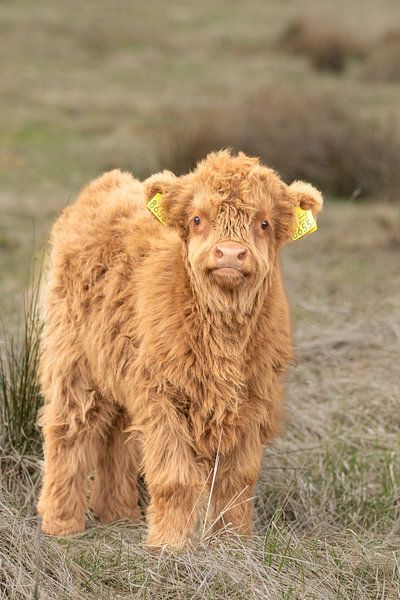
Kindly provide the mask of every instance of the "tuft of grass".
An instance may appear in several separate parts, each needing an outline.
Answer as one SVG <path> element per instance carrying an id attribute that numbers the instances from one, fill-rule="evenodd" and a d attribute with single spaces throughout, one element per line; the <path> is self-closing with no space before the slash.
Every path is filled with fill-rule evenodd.
<path id="1" fill-rule="evenodd" d="M 23 322 L 21 336 L 16 336 L 7 332 L 3 326 L 2 342 L 0 348 L 0 447 L 16 452 L 22 455 L 37 452 L 40 445 L 39 434 L 36 424 L 38 412 L 42 404 L 42 400 L 38 380 L 38 372 L 40 349 L 41 322 L 39 318 L 39 284 L 36 284 L 24 304 Z"/>

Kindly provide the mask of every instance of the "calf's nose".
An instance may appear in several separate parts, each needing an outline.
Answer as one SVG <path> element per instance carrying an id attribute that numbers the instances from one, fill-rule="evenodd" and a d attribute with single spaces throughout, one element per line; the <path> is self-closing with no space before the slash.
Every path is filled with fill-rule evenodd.
<path id="1" fill-rule="evenodd" d="M 218 265 L 235 266 L 239 266 L 244 260 L 247 256 L 248 252 L 247 248 L 235 242 L 226 242 L 216 245 L 214 248 L 214 257 Z"/>

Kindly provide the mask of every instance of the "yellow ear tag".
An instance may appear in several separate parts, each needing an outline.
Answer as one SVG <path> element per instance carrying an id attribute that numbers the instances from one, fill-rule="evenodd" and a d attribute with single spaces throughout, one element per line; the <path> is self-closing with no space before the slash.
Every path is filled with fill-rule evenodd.
<path id="1" fill-rule="evenodd" d="M 297 240 L 317 230 L 317 224 L 311 210 L 304 210 L 297 206 L 296 209 L 297 224 L 293 234 L 292 240 Z"/>
<path id="2" fill-rule="evenodd" d="M 153 197 L 149 202 L 148 201 L 147 207 L 154 216 L 164 225 L 166 224 L 166 223 L 163 217 L 165 210 L 160 204 L 160 199 L 161 201 L 162 194 L 158 192 Z"/>

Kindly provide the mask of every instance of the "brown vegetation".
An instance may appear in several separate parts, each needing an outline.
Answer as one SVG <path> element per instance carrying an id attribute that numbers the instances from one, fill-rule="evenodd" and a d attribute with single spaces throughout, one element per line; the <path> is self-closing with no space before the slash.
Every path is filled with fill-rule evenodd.
<path id="1" fill-rule="evenodd" d="M 396 83 L 400 82 L 400 30 L 393 30 L 384 35 L 371 45 L 363 72 L 364 79 L 372 81 L 392 82 Z"/>
<path id="2" fill-rule="evenodd" d="M 285 180 L 302 179 L 310 180 L 325 191 L 339 196 L 368 198 L 379 195 L 380 200 L 397 201 L 400 182 L 400 136 L 395 120 L 385 120 L 360 115 L 355 107 L 349 107 L 330 93 L 312 93 L 287 87 L 257 94 L 238 104 L 231 104 L 206 115 L 182 114 L 166 120 L 176 122 L 164 134 L 161 148 L 157 137 L 159 163 L 177 173 L 187 172 L 202 155 L 212 147 L 217 148 L 229 146 L 259 157 L 278 171 Z"/>
<path id="3" fill-rule="evenodd" d="M 291 23 L 280 36 L 277 45 L 278 48 L 290 53 L 307 57 L 310 61 L 311 65 L 318 71 L 330 71 L 336 73 L 341 73 L 346 69 L 348 61 L 353 58 L 360 58 L 364 52 L 364 48 L 356 41 L 348 35 L 326 25 L 322 25 L 318 22 L 306 22 L 297 20 Z"/>
<path id="4" fill-rule="evenodd" d="M 339 74 L 344 72 L 351 61 L 357 60 L 361 64 L 361 72 L 364 79 L 372 81 L 393 82 L 400 82 L 400 31 L 396 29 L 387 31 L 377 39 L 362 43 L 354 34 L 340 30 L 338 25 L 321 24 L 317 21 L 296 20 L 289 24 L 283 32 L 276 43 L 277 50 L 299 56 L 307 57 L 315 71 L 328 71 Z"/>

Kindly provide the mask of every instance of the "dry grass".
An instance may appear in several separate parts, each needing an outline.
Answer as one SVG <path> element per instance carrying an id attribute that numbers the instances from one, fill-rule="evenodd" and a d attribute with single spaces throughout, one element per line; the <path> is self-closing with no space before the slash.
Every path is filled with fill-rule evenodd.
<path id="1" fill-rule="evenodd" d="M 291 370 L 287 388 L 288 428 L 282 439 L 266 451 L 256 497 L 257 515 L 255 540 L 200 536 L 200 542 L 178 554 L 149 555 L 143 548 L 144 527 L 122 523 L 102 528 L 92 518 L 87 533 L 63 541 L 39 536 L 34 506 L 37 494 L 40 456 L 21 455 L 8 448 L 1 459 L 0 542 L 1 571 L 0 584 L 4 598 L 31 598 L 38 573 L 41 598 L 168 598 L 309 599 L 396 600 L 400 573 L 400 425 L 398 417 L 398 366 L 400 305 L 398 295 L 400 280 L 396 258 L 400 250 L 397 235 L 400 219 L 398 209 L 388 205 L 359 207 L 341 204 L 328 206 L 317 234 L 293 244 L 284 255 L 284 268 L 294 311 L 295 336 L 298 358 L 296 367 Z"/>

